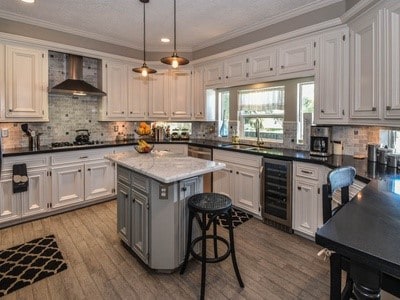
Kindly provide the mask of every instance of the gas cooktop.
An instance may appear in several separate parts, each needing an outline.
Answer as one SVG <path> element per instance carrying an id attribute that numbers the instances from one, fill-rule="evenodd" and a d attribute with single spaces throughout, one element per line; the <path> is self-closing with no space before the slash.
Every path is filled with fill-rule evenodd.
<path id="1" fill-rule="evenodd" d="M 88 141 L 86 142 L 72 142 L 74 143 L 68 142 L 57 142 L 51 143 L 51 147 L 54 148 L 64 148 L 77 147 L 91 145 L 99 144 L 103 144 L 105 142 L 99 141 Z"/>

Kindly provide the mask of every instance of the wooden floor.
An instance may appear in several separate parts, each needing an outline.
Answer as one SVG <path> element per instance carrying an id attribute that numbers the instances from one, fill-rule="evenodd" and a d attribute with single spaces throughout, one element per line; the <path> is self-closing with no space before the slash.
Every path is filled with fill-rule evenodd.
<path id="1" fill-rule="evenodd" d="M 49 234 L 54 234 L 68 265 L 67 270 L 8 295 L 3 299 L 188 299 L 195 299 L 199 297 L 200 277 L 200 266 L 198 262 L 191 261 L 184 275 L 180 275 L 176 272 L 172 274 L 158 274 L 143 267 L 122 245 L 116 231 L 116 200 L 0 230 L 0 250 Z M 236 280 L 230 258 L 218 264 L 207 265 L 206 299 L 327 299 L 329 290 L 329 264 L 316 256 L 320 248 L 312 242 L 295 235 L 291 235 L 272 228 L 253 218 L 235 229 L 235 243 L 239 268 L 246 288 L 240 288 Z M 227 231 L 221 228 L 219 232 L 226 236 Z"/>

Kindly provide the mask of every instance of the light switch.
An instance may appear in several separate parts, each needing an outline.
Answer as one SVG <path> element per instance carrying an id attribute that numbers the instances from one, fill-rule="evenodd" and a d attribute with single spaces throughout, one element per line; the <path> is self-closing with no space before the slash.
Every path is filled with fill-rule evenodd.
<path id="1" fill-rule="evenodd" d="M 9 132 L 8 128 L 2 128 L 1 131 L 1 137 L 8 137 L 9 136 Z"/>
<path id="2" fill-rule="evenodd" d="M 159 188 L 159 199 L 168 199 L 168 186 L 166 185 L 160 185 Z"/>

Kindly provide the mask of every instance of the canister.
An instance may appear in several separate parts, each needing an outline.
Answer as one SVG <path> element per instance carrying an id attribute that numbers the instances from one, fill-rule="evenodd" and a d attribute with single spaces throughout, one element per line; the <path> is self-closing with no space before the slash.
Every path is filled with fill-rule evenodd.
<path id="1" fill-rule="evenodd" d="M 333 145 L 333 154 L 336 155 L 342 155 L 343 153 L 343 148 L 342 141 L 332 141 Z"/>
<path id="2" fill-rule="evenodd" d="M 387 163 L 388 167 L 397 168 L 398 161 L 400 158 L 400 154 L 396 153 L 390 153 L 388 154 L 387 155 Z"/>
<path id="3" fill-rule="evenodd" d="M 378 161 L 380 164 L 387 165 L 387 156 L 389 153 L 393 153 L 393 149 L 389 148 L 378 148 Z"/>
<path id="4" fill-rule="evenodd" d="M 378 153 L 377 151 L 379 147 L 379 144 L 368 144 L 368 161 L 375 162 L 378 160 Z"/>

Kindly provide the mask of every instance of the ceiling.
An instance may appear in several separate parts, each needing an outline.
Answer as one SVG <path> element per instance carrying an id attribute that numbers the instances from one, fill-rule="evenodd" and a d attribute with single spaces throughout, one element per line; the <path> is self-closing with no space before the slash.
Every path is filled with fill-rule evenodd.
<path id="1" fill-rule="evenodd" d="M 0 0 L 0 17 L 70 33 L 137 49 L 143 49 L 143 4 L 138 0 L 38 0 L 33 4 L 25 3 L 19 0 Z M 271 24 L 341 1 L 339 0 L 253 0 L 249 1 L 237 0 L 177 0 L 177 50 L 182 51 L 195 51 L 267 26 Z M 168 51 L 173 49 L 173 0 L 151 0 L 146 6 L 146 48 L 150 51 Z M 170 44 L 164 44 L 160 41 L 162 37 L 168 37 L 172 40 Z"/>

